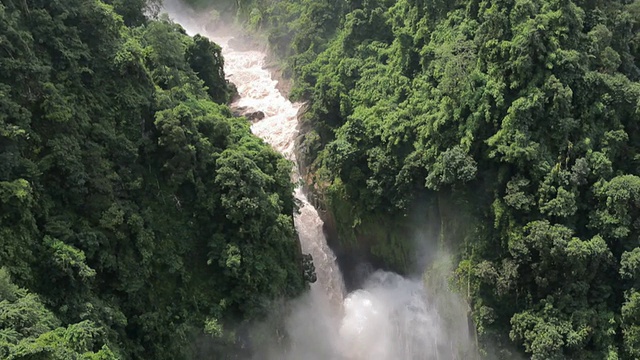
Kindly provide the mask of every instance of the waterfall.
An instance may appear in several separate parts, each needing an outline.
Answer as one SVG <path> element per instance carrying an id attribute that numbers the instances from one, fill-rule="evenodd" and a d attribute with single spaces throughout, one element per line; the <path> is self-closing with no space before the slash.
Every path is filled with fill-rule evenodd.
<path id="1" fill-rule="evenodd" d="M 223 55 L 225 59 L 225 72 L 229 80 L 236 85 L 240 98 L 231 105 L 245 114 L 250 114 L 260 111 L 264 114 L 264 118 L 253 123 L 251 127 L 253 133 L 263 139 L 290 160 L 296 163 L 296 157 L 294 152 L 295 140 L 298 134 L 298 122 L 297 115 L 302 104 L 289 102 L 276 88 L 277 81 L 273 80 L 269 71 L 264 68 L 266 53 L 259 51 L 234 51 L 228 44 L 229 38 L 212 38 L 223 47 Z M 295 196 L 301 205 L 299 213 L 294 215 L 294 222 L 300 239 L 302 251 L 312 255 L 316 269 L 317 281 L 310 286 L 321 296 L 326 296 L 328 301 L 338 310 L 341 305 L 345 290 L 341 274 L 336 263 L 336 257 L 328 246 L 323 231 L 323 223 L 316 210 L 309 202 L 299 184 L 295 191 Z M 297 166 L 294 166 L 292 177 L 294 183 L 300 184 L 300 177 L 297 171 Z"/>
<path id="2" fill-rule="evenodd" d="M 277 350 L 272 354 L 262 355 L 259 359 L 316 360 L 337 359 L 370 360 L 409 360 L 472 359 L 470 341 L 466 318 L 467 306 L 459 297 L 452 295 L 445 286 L 436 293 L 427 291 L 422 278 L 408 279 L 389 272 L 377 271 L 370 275 L 363 288 L 346 295 L 343 279 L 334 254 L 327 244 L 323 231 L 323 223 L 314 207 L 310 204 L 299 185 L 294 192 L 301 205 L 299 213 L 294 216 L 295 226 L 299 235 L 302 251 L 312 255 L 318 280 L 312 284 L 309 292 L 292 303 L 291 314 L 286 322 L 291 345 L 286 351 Z M 266 53 L 259 50 L 239 51 L 230 46 L 231 38 L 212 33 L 179 10 L 173 9 L 164 3 L 173 20 L 180 23 L 191 36 L 199 32 L 222 46 L 227 78 L 236 85 L 240 96 L 231 106 L 245 114 L 261 112 L 265 115 L 251 125 L 252 132 L 295 163 L 294 145 L 298 130 L 297 114 L 302 104 L 291 102 L 281 94 L 265 65 Z M 295 165 L 291 172 L 294 183 L 301 183 Z"/>

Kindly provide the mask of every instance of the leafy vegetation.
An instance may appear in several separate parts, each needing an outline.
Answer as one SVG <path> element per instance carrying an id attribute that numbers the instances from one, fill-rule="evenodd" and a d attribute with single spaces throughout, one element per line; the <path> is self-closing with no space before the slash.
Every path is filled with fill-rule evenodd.
<path id="1" fill-rule="evenodd" d="M 294 202 L 290 177 L 291 164 L 251 133 L 246 119 L 233 117 L 226 104 L 233 92 L 224 79 L 220 47 L 200 35 L 190 39 L 181 27 L 165 19 L 147 20 L 142 12 L 150 5 L 145 1 L 53 0 L 2 1 L 0 10 L 0 136 L 0 357 L 8 359 L 183 359 L 195 357 L 196 340 L 208 338 L 216 354 L 233 350 L 235 326 L 262 316 L 273 299 L 296 295 L 304 288 L 302 260 L 293 225 Z"/>
<path id="2" fill-rule="evenodd" d="M 304 120 L 309 130 L 300 146 L 317 192 L 335 213 L 342 239 L 367 239 L 367 229 L 388 228 L 378 241 L 397 241 L 398 224 L 416 205 L 415 199 L 433 199 L 439 208 L 442 237 L 460 254 L 457 276 L 468 295 L 479 338 L 486 349 L 498 347 L 497 356 L 508 359 L 511 344 L 533 359 L 636 359 L 640 354 L 638 259 L 640 241 L 640 0 L 495 0 L 427 1 L 416 0 L 318 1 L 294 0 L 277 2 L 256 0 L 238 2 L 237 10 L 248 26 L 265 31 L 275 53 L 285 58 L 297 85 L 291 96 L 310 101 Z M 381 255 L 392 263 L 411 254 L 410 244 L 394 244 Z"/>

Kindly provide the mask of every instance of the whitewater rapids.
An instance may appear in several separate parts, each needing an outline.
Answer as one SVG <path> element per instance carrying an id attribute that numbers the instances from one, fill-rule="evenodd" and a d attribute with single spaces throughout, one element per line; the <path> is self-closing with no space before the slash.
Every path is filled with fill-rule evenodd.
<path id="1" fill-rule="evenodd" d="M 309 202 L 299 185 L 294 193 L 301 206 L 299 213 L 293 217 L 299 235 L 302 251 L 313 256 L 317 277 L 309 292 L 292 303 L 292 311 L 286 321 L 289 343 L 286 349 L 275 347 L 262 353 L 259 359 L 288 360 L 345 360 L 410 360 L 471 359 L 471 343 L 466 319 L 467 305 L 441 285 L 440 294 L 427 290 L 421 278 L 407 279 L 393 273 L 378 271 L 369 275 L 362 288 L 347 294 L 341 273 L 336 262 L 336 257 L 327 244 L 322 228 L 323 224 L 316 210 Z M 231 105 L 245 114 L 263 112 L 264 118 L 252 124 L 251 131 L 295 163 L 294 141 L 298 135 L 298 113 L 302 104 L 289 102 L 277 88 L 277 82 L 265 67 L 266 53 L 260 50 L 238 51 L 229 46 L 231 38 L 207 32 L 206 21 L 196 20 L 173 2 L 167 0 L 165 7 L 172 19 L 183 26 L 191 36 L 199 32 L 222 46 L 227 78 L 237 86 L 240 97 Z M 292 171 L 292 180 L 299 183 L 299 176 L 295 165 Z"/>

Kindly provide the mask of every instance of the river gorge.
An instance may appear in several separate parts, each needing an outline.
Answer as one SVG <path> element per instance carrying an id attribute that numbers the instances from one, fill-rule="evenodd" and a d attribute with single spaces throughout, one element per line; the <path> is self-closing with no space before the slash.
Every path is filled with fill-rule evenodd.
<path id="1" fill-rule="evenodd" d="M 295 154 L 295 140 L 299 132 L 298 115 L 303 104 L 290 102 L 279 90 L 278 82 L 266 67 L 267 52 L 251 43 L 238 46 L 246 37 L 237 38 L 207 25 L 207 20 L 170 3 L 165 5 L 170 17 L 185 28 L 190 35 L 201 33 L 222 46 L 227 79 L 237 87 L 239 97 L 230 105 L 239 113 L 253 118 L 252 131 L 295 164 L 292 170 L 292 181 L 298 185 L 294 193 L 300 207 L 294 218 L 301 245 L 302 252 L 312 256 L 317 277 L 307 294 L 291 302 L 291 310 L 286 320 L 288 345 L 261 349 L 260 359 L 297 359 L 316 360 L 327 359 L 388 360 L 403 359 L 410 360 L 469 359 L 472 343 L 466 318 L 467 304 L 457 296 L 448 291 L 444 274 L 438 274 L 439 289 L 442 293 L 427 290 L 422 274 L 409 279 L 394 273 L 380 270 L 367 272 L 358 289 L 347 292 L 336 258 L 325 237 L 322 219 L 303 191 Z M 236 50 L 232 45 L 243 48 Z"/>

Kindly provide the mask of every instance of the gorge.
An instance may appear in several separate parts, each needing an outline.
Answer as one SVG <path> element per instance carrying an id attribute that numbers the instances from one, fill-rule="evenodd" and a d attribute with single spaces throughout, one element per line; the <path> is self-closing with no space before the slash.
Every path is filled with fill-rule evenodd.
<path id="1" fill-rule="evenodd" d="M 631 360 L 640 358 L 640 33 L 640 0 L 8 0 L 0 2 L 0 359 L 168 360 L 433 359 Z"/>
<path id="2" fill-rule="evenodd" d="M 303 253 L 312 254 L 317 277 L 308 293 L 293 301 L 293 309 L 286 321 L 290 344 L 283 349 L 268 349 L 269 359 L 298 359 L 321 360 L 325 359 L 382 360 L 404 359 L 409 360 L 473 359 L 473 346 L 466 317 L 468 307 L 461 298 L 442 285 L 440 296 L 426 287 L 421 272 L 409 279 L 393 273 L 380 270 L 366 274 L 362 287 L 347 294 L 341 273 L 323 232 L 323 224 L 316 210 L 308 201 L 302 188 L 294 147 L 299 128 L 298 117 L 302 103 L 292 103 L 281 94 L 269 70 L 265 68 L 267 55 L 264 51 L 247 49 L 235 50 L 230 44 L 233 36 L 220 36 L 208 29 L 207 19 L 186 15 L 177 5 L 165 2 L 170 17 L 183 26 L 190 35 L 203 34 L 222 46 L 227 79 L 237 87 L 239 97 L 231 106 L 241 110 L 243 114 L 264 113 L 264 118 L 253 121 L 252 132 L 263 139 L 295 164 L 291 180 L 298 184 L 295 194 L 300 206 L 299 212 L 294 218 Z M 442 281 L 450 274 L 441 273 Z M 264 358 L 263 351 L 258 358 Z"/>

